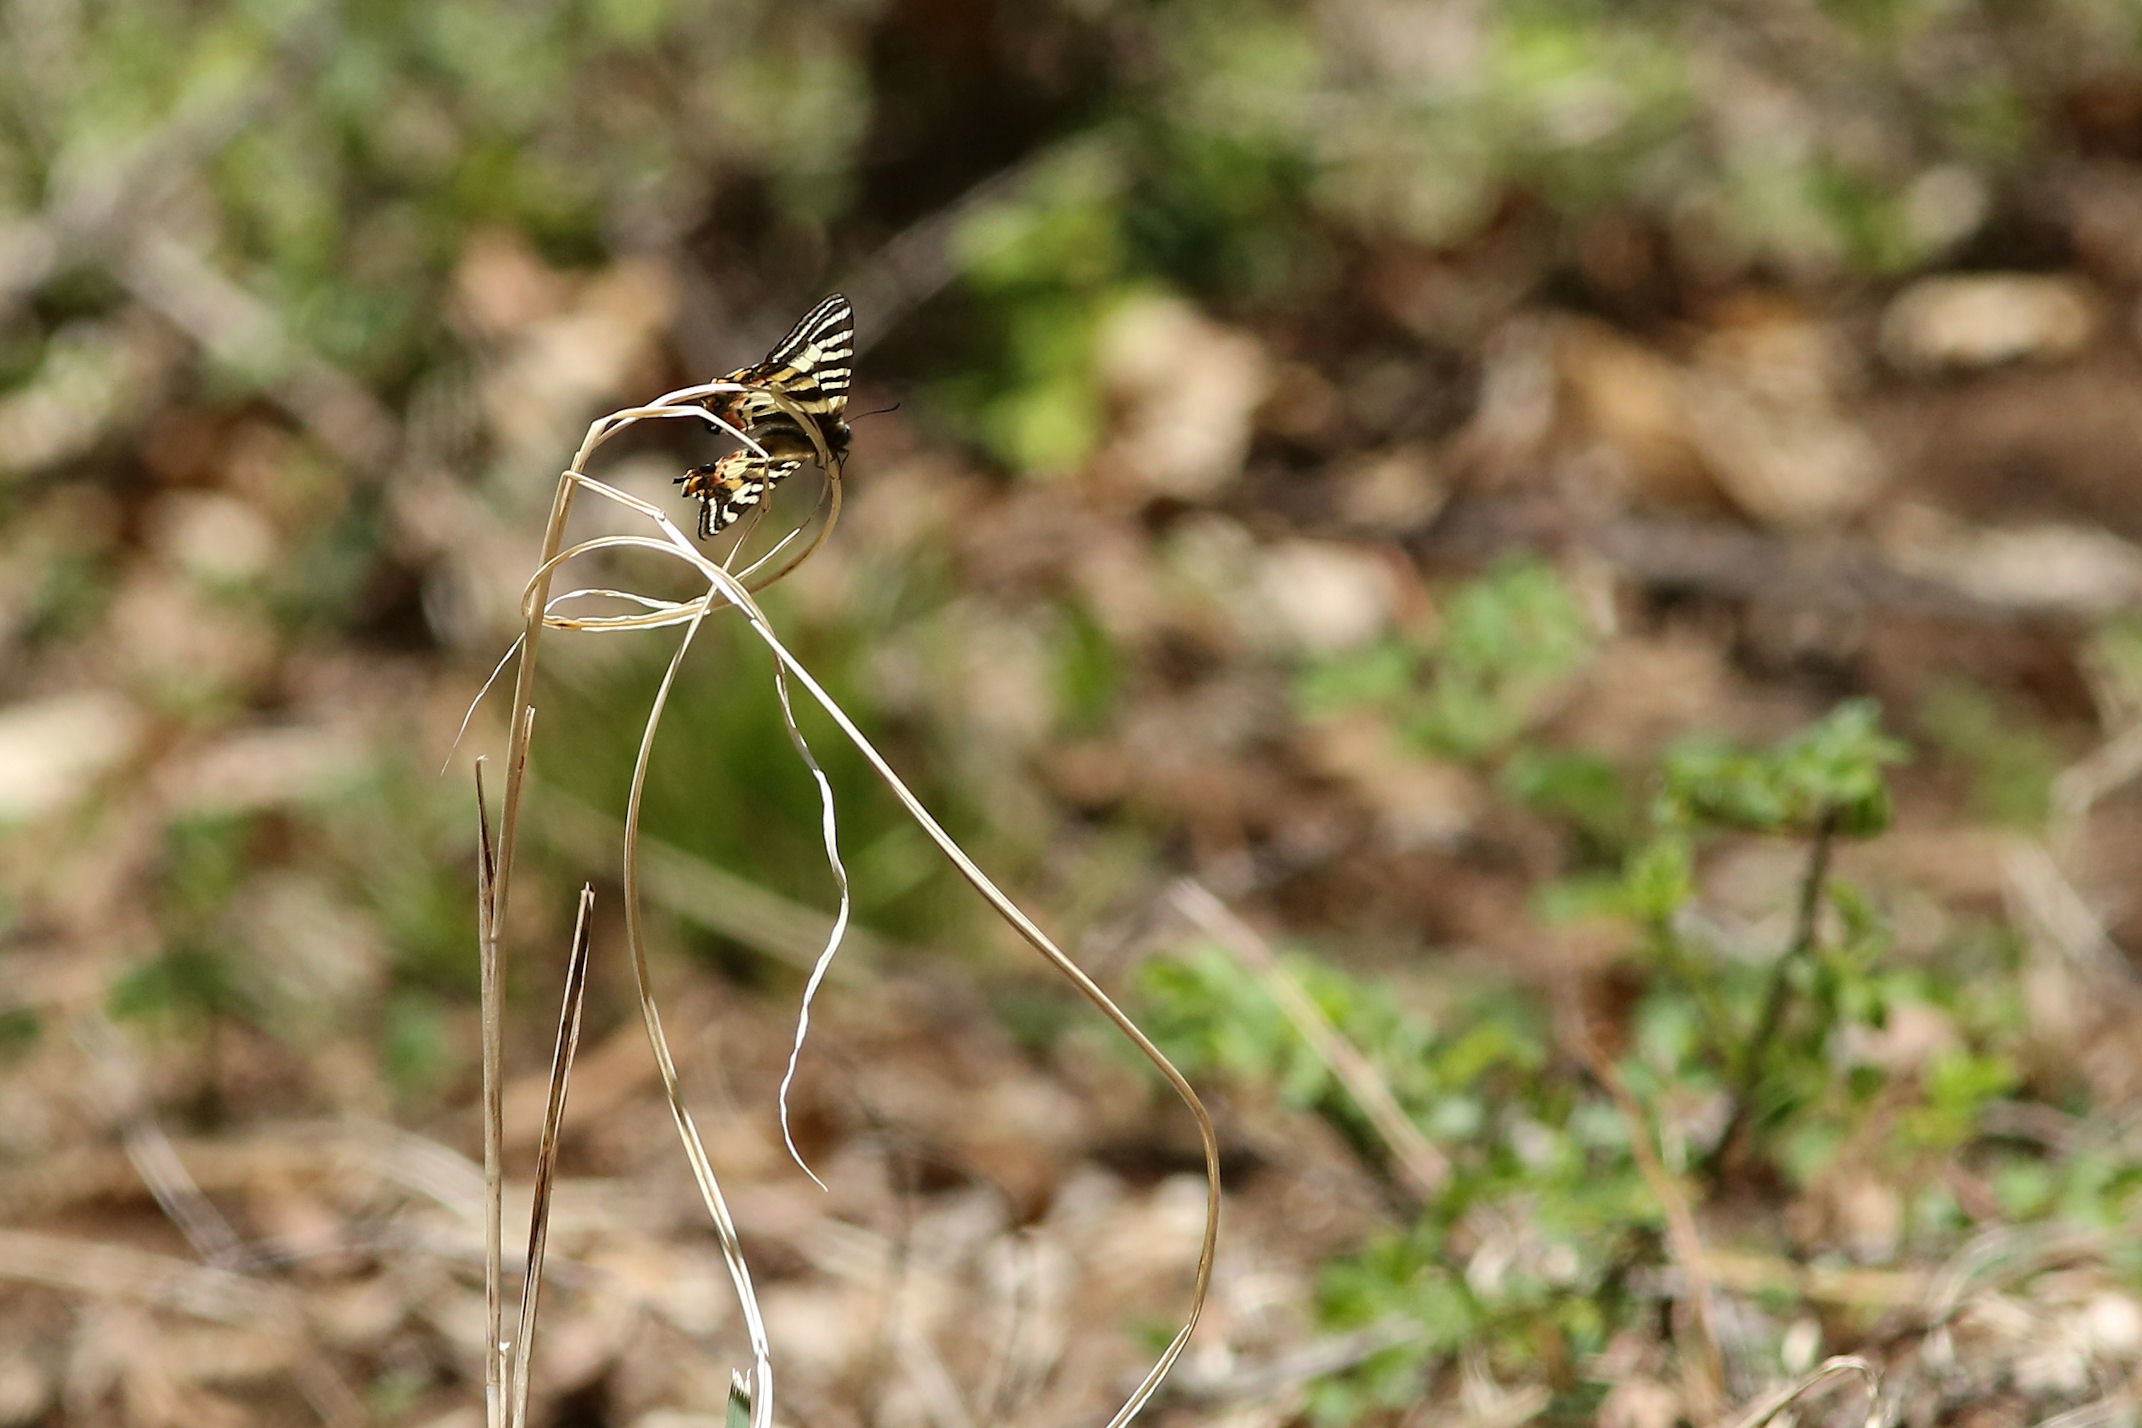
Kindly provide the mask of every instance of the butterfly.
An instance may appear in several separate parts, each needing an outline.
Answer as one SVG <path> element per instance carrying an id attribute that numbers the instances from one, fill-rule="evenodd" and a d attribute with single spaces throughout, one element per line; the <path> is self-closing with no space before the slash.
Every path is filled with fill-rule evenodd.
<path id="1" fill-rule="evenodd" d="M 836 468 L 846 457 L 852 433 L 845 417 L 854 346 L 852 309 L 844 295 L 834 293 L 819 301 L 759 363 L 732 372 L 720 380 L 746 389 L 712 395 L 704 403 L 715 416 L 742 430 L 757 447 L 729 453 L 710 465 L 697 466 L 676 479 L 686 497 L 702 500 L 698 534 L 705 540 L 762 504 L 773 488 L 807 462 L 819 461 L 818 446 L 796 417 L 766 394 L 774 391 L 788 398 L 810 421 Z"/>

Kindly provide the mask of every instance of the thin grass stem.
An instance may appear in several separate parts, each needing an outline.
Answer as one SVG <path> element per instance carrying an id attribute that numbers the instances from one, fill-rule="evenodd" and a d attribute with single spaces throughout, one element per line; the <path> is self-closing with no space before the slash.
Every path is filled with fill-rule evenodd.
<path id="1" fill-rule="evenodd" d="M 567 969 L 532 1191 L 528 1248 L 524 1268 L 518 1330 L 514 1340 L 509 1378 L 512 1397 L 510 1428 L 523 1428 L 527 1421 L 530 1363 L 542 1280 L 560 1131 L 571 1071 L 579 1042 L 590 949 L 591 921 L 594 898 L 592 886 L 582 886 Z"/>
<path id="2" fill-rule="evenodd" d="M 788 681 L 800 682 L 970 886 L 1134 1045 L 1185 1103 L 1198 1127 L 1207 1179 L 1206 1213 L 1190 1307 L 1179 1330 L 1108 1426 L 1120 1428 L 1143 1408 L 1187 1345 L 1209 1293 L 1220 1211 L 1219 1144 L 1209 1115 L 1189 1083 L 1125 1013 L 961 849 L 829 694 L 781 642 L 752 595 L 796 569 L 827 538 L 841 508 L 841 479 L 814 421 L 782 393 L 764 392 L 811 436 L 827 479 L 827 519 L 802 551 L 763 580 L 751 577 L 795 538 L 792 533 L 739 576 L 705 556 L 657 507 L 585 475 L 586 462 L 601 444 L 640 419 L 696 416 L 738 434 L 703 408 L 678 405 L 741 387 L 715 382 L 668 393 L 651 405 L 620 411 L 593 423 L 558 487 L 537 570 L 525 587 L 507 784 L 495 869 L 482 877 L 483 935 L 492 944 L 503 921 L 532 729 L 532 693 L 540 632 L 547 626 L 570 629 L 685 628 L 653 701 L 635 764 L 623 836 L 625 923 L 643 1017 L 674 1121 L 716 1229 L 745 1318 L 754 1361 L 748 1398 L 751 1428 L 771 1428 L 772 1368 L 768 1341 L 732 1218 L 690 1115 L 651 990 L 639 900 L 639 823 L 653 742 L 677 673 L 703 621 L 723 603 L 735 606 L 776 659 L 776 684 L 790 736 L 820 787 L 827 852 L 842 896 L 833 934 L 813 967 L 783 1088 L 783 1138 L 789 1138 L 785 1096 L 808 1023 L 809 1005 L 845 932 L 849 903 L 846 874 L 838 858 L 830 787 L 794 717 Z M 555 613 L 550 591 L 556 568 L 576 555 L 617 548 L 651 549 L 687 562 L 710 583 L 707 597 L 672 604 L 626 595 L 647 607 L 649 614 L 576 619 Z M 575 493 L 583 489 L 644 515 L 663 537 L 598 537 L 566 548 L 563 536 Z"/>
<path id="3" fill-rule="evenodd" d="M 645 784 L 654 738 L 677 672 L 704 617 L 703 613 L 687 627 L 658 687 L 644 731 L 629 792 L 623 847 L 622 878 L 627 939 L 645 1028 L 656 1059 L 667 1102 L 703 1200 L 713 1220 L 724 1258 L 739 1298 L 752 1353 L 752 1428 L 770 1428 L 773 1392 L 770 1346 L 734 1222 L 682 1093 L 679 1078 L 652 991 L 641 918 L 638 882 L 638 834 Z"/>
<path id="4" fill-rule="evenodd" d="M 502 1229 L 503 1182 L 502 1171 L 503 1107 L 501 972 L 496 920 L 498 873 L 484 787 L 484 761 L 479 757 L 474 770 L 478 819 L 478 921 L 483 1109 L 483 1167 L 485 1202 L 485 1274 L 487 1338 L 484 1347 L 486 1420 L 488 1428 L 503 1428 L 503 1364 L 500 1356 L 503 1328 L 502 1285 L 503 1238 Z"/>

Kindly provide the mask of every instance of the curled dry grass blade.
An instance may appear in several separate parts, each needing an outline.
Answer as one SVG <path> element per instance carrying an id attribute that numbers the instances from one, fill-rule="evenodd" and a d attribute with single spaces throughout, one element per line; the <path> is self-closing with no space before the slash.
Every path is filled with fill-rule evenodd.
<path id="1" fill-rule="evenodd" d="M 1858 1356 L 1839 1356 L 1830 1358 L 1797 1381 L 1759 1400 L 1732 1423 L 1731 1428 L 1765 1428 L 1803 1398 L 1845 1376 L 1857 1377 L 1866 1387 L 1870 1401 L 1864 1428 L 1878 1428 L 1885 1416 L 1881 1393 L 1881 1375 L 1871 1362 Z"/>
<path id="2" fill-rule="evenodd" d="M 506 782 L 494 858 L 487 844 L 481 871 L 487 996 L 497 981 L 497 939 L 507 906 L 522 806 L 538 656 L 544 629 L 614 631 L 682 626 L 682 636 L 653 701 L 635 768 L 623 835 L 623 890 L 626 929 L 643 1016 L 674 1122 L 720 1240 L 748 1331 L 754 1363 L 746 1395 L 752 1428 L 770 1428 L 773 1410 L 770 1350 L 749 1275 L 724 1198 L 683 1098 L 648 977 L 640 908 L 638 843 L 641 800 L 656 730 L 681 661 L 704 619 L 724 606 L 734 606 L 774 657 L 777 692 L 792 741 L 820 787 L 827 852 L 842 899 L 833 934 L 814 964 L 798 1026 L 798 1047 L 807 1024 L 808 1007 L 845 928 L 848 895 L 836 848 L 830 785 L 809 750 L 791 706 L 790 681 L 801 686 L 858 750 L 897 800 L 982 898 L 1150 1060 L 1191 1112 L 1200 1135 L 1207 1181 L 1206 1215 L 1190 1305 L 1181 1327 L 1107 1427 L 1122 1428 L 1152 1396 L 1186 1346 L 1209 1291 L 1217 1236 L 1220 1195 L 1218 1143 L 1211 1119 L 1190 1084 L 1107 994 L 974 864 L 807 669 L 787 650 L 753 597 L 810 558 L 836 523 L 841 503 L 840 474 L 809 416 L 782 393 L 765 392 L 813 438 L 827 479 L 823 521 L 796 553 L 767 572 L 768 564 L 794 541 L 793 533 L 738 575 L 706 555 L 658 509 L 584 474 L 589 459 L 604 442 L 641 420 L 698 419 L 754 446 L 745 435 L 694 403 L 709 395 L 742 390 L 736 383 L 710 383 L 671 392 L 646 405 L 614 413 L 593 423 L 557 489 L 538 568 L 525 586 Z M 642 614 L 572 617 L 557 608 L 578 598 L 620 591 L 589 589 L 552 597 L 553 578 L 565 561 L 602 549 L 641 549 L 683 562 L 708 583 L 705 596 L 674 603 L 626 593 Z M 582 491 L 622 506 L 648 521 L 658 536 L 602 536 L 567 547 L 563 537 L 575 498 Z M 495 1206 L 495 1096 L 487 1091 L 486 1161 Z M 486 1079 L 496 1086 L 495 1004 L 486 1001 Z M 494 1277 L 491 1305 L 494 1350 L 486 1379 L 496 1396 L 499 1313 Z"/>

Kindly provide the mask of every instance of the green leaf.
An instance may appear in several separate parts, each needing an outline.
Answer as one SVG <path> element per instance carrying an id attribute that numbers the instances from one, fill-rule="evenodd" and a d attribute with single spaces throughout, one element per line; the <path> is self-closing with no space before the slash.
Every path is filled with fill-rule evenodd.
<path id="1" fill-rule="evenodd" d="M 1866 838 L 1885 830 L 1893 814 L 1885 768 L 1907 758 L 1907 747 L 1882 732 L 1878 706 L 1868 699 L 1844 702 L 1815 724 L 1761 753 L 1713 742 L 1685 745 L 1666 756 L 1660 815 L 1668 821 L 1772 834 L 1807 835 L 1827 822 L 1839 835 Z"/>

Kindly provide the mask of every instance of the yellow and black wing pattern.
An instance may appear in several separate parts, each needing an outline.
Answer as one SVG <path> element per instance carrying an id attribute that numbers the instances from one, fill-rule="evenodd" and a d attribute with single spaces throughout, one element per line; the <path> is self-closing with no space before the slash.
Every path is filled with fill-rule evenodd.
<path id="1" fill-rule="evenodd" d="M 778 390 L 819 421 L 842 420 L 850 385 L 854 346 L 852 309 L 843 294 L 828 295 L 804 316 L 760 363 L 733 376 L 732 380 Z"/>
<path id="2" fill-rule="evenodd" d="M 777 391 L 810 419 L 836 466 L 846 457 L 851 433 L 845 418 L 854 354 L 853 311 L 844 295 L 835 293 L 821 300 L 757 363 L 726 375 L 721 381 L 739 384 L 748 390 L 716 394 L 705 403 L 714 414 L 742 431 L 756 447 L 729 454 L 711 465 L 697 467 L 678 478 L 686 496 L 703 500 L 699 532 L 705 539 L 763 503 L 770 489 L 805 463 L 819 460 L 818 447 L 794 415 L 766 394 Z"/>
<path id="3" fill-rule="evenodd" d="M 730 453 L 711 464 L 696 467 L 677 479 L 683 486 L 684 495 L 702 500 L 698 533 L 702 541 L 729 527 L 746 514 L 762 505 L 771 489 L 803 464 L 793 460 L 769 460 L 743 451 Z"/>

